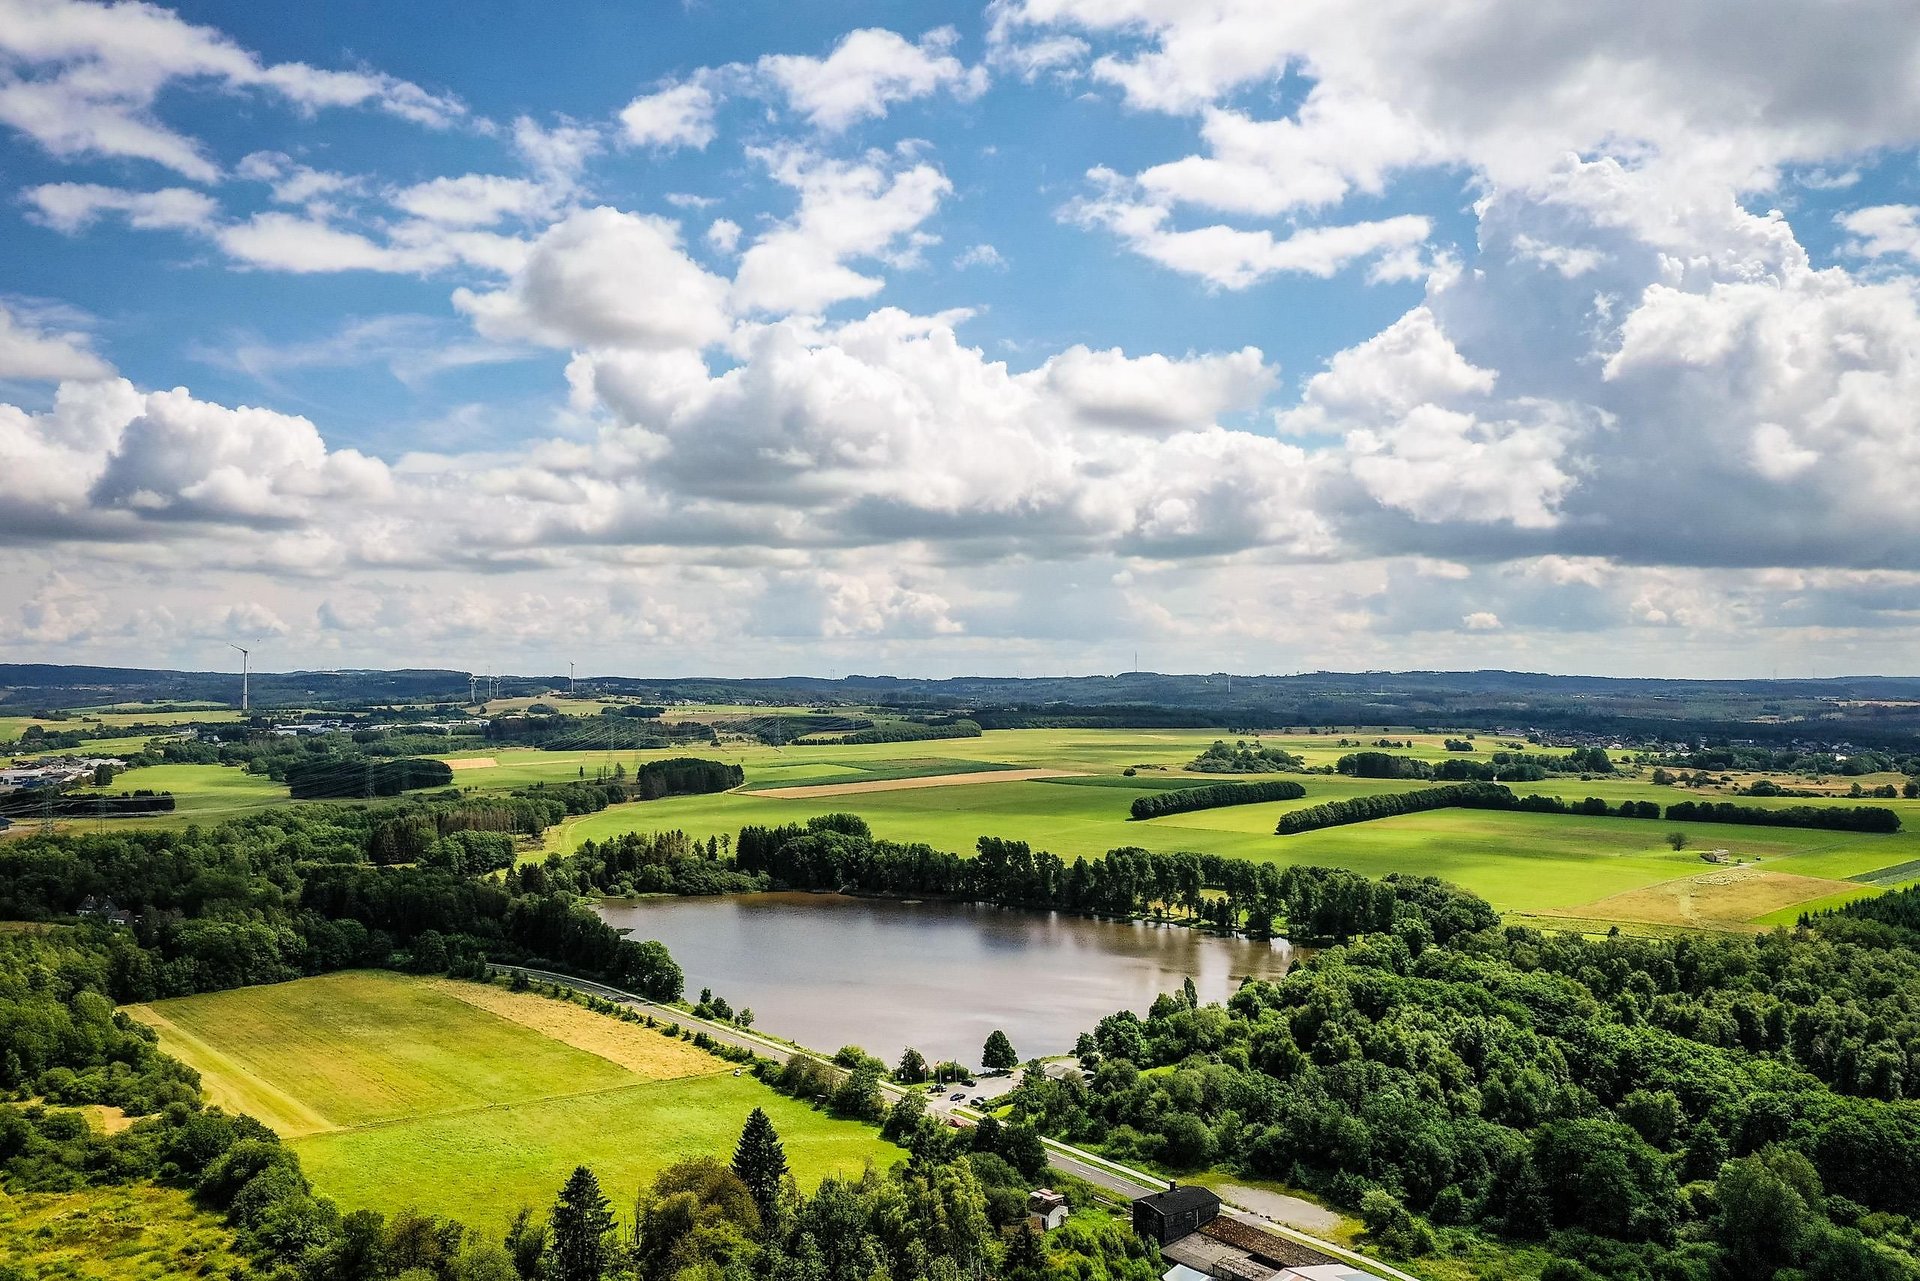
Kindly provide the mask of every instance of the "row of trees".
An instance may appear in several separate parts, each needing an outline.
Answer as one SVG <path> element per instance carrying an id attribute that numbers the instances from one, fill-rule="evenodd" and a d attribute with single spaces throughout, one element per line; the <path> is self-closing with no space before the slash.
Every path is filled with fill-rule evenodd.
<path id="1" fill-rule="evenodd" d="M 1374 793 L 1297 809 L 1282 815 L 1276 828 L 1277 835 L 1290 835 L 1319 829 L 1444 808 L 1512 808 L 1516 802 L 1513 793 L 1504 786 L 1482 783 L 1461 783 L 1415 791 Z"/>
<path id="2" fill-rule="evenodd" d="M 60 792 L 50 788 L 33 788 L 0 795 L 0 816 L 17 817 L 85 818 L 122 816 L 173 812 L 177 805 L 172 792 L 142 789 L 114 794 L 79 794 Z"/>
<path id="3" fill-rule="evenodd" d="M 1490 783 L 1460 783 L 1406 792 L 1369 794 L 1298 809 L 1282 815 L 1275 829 L 1278 835 L 1290 835 L 1335 826 L 1445 808 L 1495 809 L 1602 817 L 1661 819 L 1664 813 L 1657 802 L 1625 800 L 1615 804 L 1594 796 L 1578 801 L 1538 794 L 1517 797 L 1507 786 Z M 1880 806 L 1795 806 L 1771 809 L 1722 803 L 1685 801 L 1665 806 L 1666 821 L 1807 827 L 1848 831 L 1886 833 L 1900 830 L 1899 814 Z"/>
<path id="4" fill-rule="evenodd" d="M 1135 820 L 1147 820 L 1173 814 L 1234 805 L 1301 799 L 1306 794 L 1304 786 L 1289 780 L 1272 780 L 1250 783 L 1231 783 L 1178 788 L 1139 797 L 1131 803 L 1131 817 Z"/>
<path id="5" fill-rule="evenodd" d="M 1553 774 L 1605 774 L 1613 772 L 1613 765 L 1603 747 L 1581 747 L 1561 756 L 1496 750 L 1487 762 L 1450 758 L 1436 763 L 1383 751 L 1358 751 L 1341 756 L 1335 763 L 1335 773 L 1362 778 L 1452 781 L 1537 781 Z M 1465 740 L 1445 740 L 1448 751 L 1473 751 L 1473 743 Z"/>
<path id="6" fill-rule="evenodd" d="M 957 718 L 949 720 L 927 722 L 919 721 L 889 721 L 852 732 L 833 740 L 843 745 L 876 744 L 981 737 L 982 726 L 972 719 Z"/>
<path id="7" fill-rule="evenodd" d="M 1669 805 L 1664 813 L 1668 821 L 1800 827 L 1871 833 L 1890 833 L 1900 831 L 1901 820 L 1897 812 L 1882 806 L 1790 806 L 1775 808 L 1737 805 L 1729 802 L 1682 801 Z"/>
<path id="8" fill-rule="evenodd" d="M 776 887 L 942 896 L 977 902 L 1108 916 L 1184 917 L 1225 929 L 1240 929 L 1256 937 L 1271 937 L 1281 921 L 1296 940 L 1343 938 L 1382 928 L 1407 913 L 1421 915 L 1436 938 L 1483 927 L 1496 919 L 1484 902 L 1431 878 L 1392 876 L 1378 882 L 1340 869 L 1295 867 L 1189 852 L 1164 853 L 1123 846 L 1097 858 L 1076 857 L 1071 863 L 1018 841 L 982 836 L 973 859 L 927 846 L 875 840 L 859 816 L 830 813 L 796 826 L 743 828 L 734 847 L 739 870 L 766 877 Z"/>

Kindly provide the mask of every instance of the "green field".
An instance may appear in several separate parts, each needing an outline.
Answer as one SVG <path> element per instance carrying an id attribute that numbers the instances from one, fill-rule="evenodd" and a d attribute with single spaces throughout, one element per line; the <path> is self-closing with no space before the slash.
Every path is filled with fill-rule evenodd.
<path id="1" fill-rule="evenodd" d="M 728 1155 L 747 1113 L 758 1105 L 775 1120 L 796 1176 L 804 1185 L 901 1156 L 866 1126 L 833 1120 L 665 1034 L 534 995 L 379 972 L 353 972 L 129 1007 L 129 1012 L 158 1029 L 163 1048 L 198 1069 L 211 1101 L 260 1117 L 289 1138 L 316 1187 L 345 1207 L 392 1211 L 411 1205 L 493 1230 L 522 1205 L 545 1205 L 575 1163 L 593 1166 L 618 1207 L 662 1167 L 693 1155 Z"/>
<path id="2" fill-rule="evenodd" d="M 1721 928 L 1791 923 L 1804 905 L 1829 906 L 1920 878 L 1920 801 L 1872 801 L 1901 812 L 1912 829 L 1891 836 L 1695 824 L 1687 851 L 1672 851 L 1665 822 L 1482 811 L 1439 811 L 1280 838 L 1272 832 L 1287 808 L 1425 784 L 1307 775 L 1305 800 L 1197 811 L 1138 824 L 1127 819 L 1138 790 L 1236 777 L 1192 774 L 1182 768 L 1220 734 L 1207 730 L 1021 730 L 988 732 L 977 738 L 863 745 L 813 744 L 778 749 L 739 740 L 691 751 L 742 765 L 747 783 L 732 793 L 627 805 L 569 821 L 547 833 L 546 849 L 563 850 L 630 830 L 682 829 L 698 837 L 735 833 L 743 825 L 797 822 L 830 811 L 857 811 L 884 837 L 968 852 L 982 834 L 1021 839 L 1070 859 L 1130 844 L 1161 851 L 1195 850 L 1284 864 L 1332 864 L 1374 875 L 1405 872 L 1440 875 L 1484 896 L 1498 908 L 1546 924 L 1620 923 Z M 115 825 L 180 827 L 291 803 L 272 781 L 220 766 L 164 766 L 127 772 L 113 786 L 172 790 L 180 806 L 172 816 L 115 821 Z M 447 755 L 461 790 L 487 792 L 601 776 L 620 764 L 629 770 L 665 752 L 549 751 L 505 748 Z M 1706 799 L 1769 807 L 1806 803 L 1654 786 L 1643 768 L 1613 776 L 1553 779 L 1516 785 L 1519 791 L 1608 801 Z M 1379 736 L 1413 743 L 1403 754 L 1441 760 L 1444 735 L 1373 729 L 1340 735 L 1264 736 L 1319 767 Z M 1731 881 L 1699 856 L 1722 848 L 1751 871 Z M 1042 781 L 991 781 L 994 770 L 1047 769 L 1074 775 Z M 1483 759 L 1499 745 L 1493 736 L 1480 736 L 1473 757 Z M 897 789 L 835 793 L 840 786 L 877 784 Z M 742 714 L 775 709 L 714 708 L 693 710 Z M 768 795 L 792 787 L 819 789 L 802 795 Z M 965 785 L 925 785 L 958 777 Z"/>

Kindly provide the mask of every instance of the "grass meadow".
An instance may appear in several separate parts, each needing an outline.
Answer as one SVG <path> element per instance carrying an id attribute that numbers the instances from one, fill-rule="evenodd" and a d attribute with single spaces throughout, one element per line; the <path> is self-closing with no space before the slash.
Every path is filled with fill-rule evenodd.
<path id="1" fill-rule="evenodd" d="M 1920 801 L 1874 801 L 1900 811 L 1914 830 L 1888 835 L 1695 824 L 1686 850 L 1673 851 L 1665 822 L 1449 809 L 1281 838 L 1272 829 L 1287 808 L 1424 784 L 1305 775 L 1306 799 L 1173 815 L 1142 824 L 1128 821 L 1128 807 L 1139 790 L 1230 777 L 1187 774 L 1182 768 L 1220 734 L 1205 730 L 1021 730 L 987 732 L 979 738 L 865 745 L 807 744 L 778 749 L 741 741 L 689 751 L 742 765 L 747 783 L 735 792 L 627 805 L 567 821 L 546 834 L 548 853 L 627 831 L 679 828 L 699 837 L 735 833 L 742 825 L 787 823 L 834 811 L 857 811 L 885 838 L 968 852 L 982 834 L 1021 839 L 1070 859 L 1130 844 L 1161 851 L 1197 850 L 1282 864 L 1331 864 L 1373 875 L 1402 872 L 1439 875 L 1483 895 L 1499 909 L 1545 925 L 1729 928 L 1791 923 L 1806 906 L 1827 907 L 1920 878 Z M 115 826 L 178 827 L 291 804 L 280 784 L 224 766 L 162 766 L 129 771 L 115 780 L 114 789 L 145 787 L 174 791 L 179 809 L 165 817 L 113 820 Z M 457 787 L 485 792 L 595 777 L 621 764 L 629 770 L 659 753 L 504 749 L 453 754 Z M 1804 803 L 1653 786 L 1643 769 L 1611 777 L 1551 779 L 1517 786 L 1521 792 L 1621 800 L 1733 799 L 1760 807 Z M 1344 752 L 1339 735 L 1266 736 L 1262 741 L 1302 755 L 1310 766 L 1330 765 Z M 1433 761 L 1447 757 L 1442 735 L 1371 729 L 1346 735 L 1364 743 L 1383 736 L 1412 744 L 1403 752 Z M 838 785 L 969 775 L 969 784 L 835 795 Z M 1076 775 L 1043 781 L 978 781 L 995 770 L 1041 768 Z M 1707 849 L 1724 849 L 1746 869 L 1737 878 L 1699 858 Z M 1477 737 L 1479 759 L 1499 747 L 1495 737 Z M 767 794 L 794 788 L 820 788 L 817 794 Z"/>
<path id="2" fill-rule="evenodd" d="M 196 1209 L 185 1191 L 148 1185 L 95 1187 L 66 1193 L 18 1193 L 0 1196 L 0 1274 L 29 1278 L 61 1278 L 76 1281 L 175 1281 L 179 1278 L 239 1278 L 254 1275 L 245 1258 L 235 1251 L 233 1232 L 215 1215 Z"/>
<path id="3" fill-rule="evenodd" d="M 749 1110 L 758 1105 L 773 1118 L 797 1178 L 805 1185 L 901 1156 L 866 1126 L 837 1121 L 770 1090 L 726 1062 L 656 1030 L 599 1016 L 576 1005 L 474 984 L 373 972 L 349 972 L 130 1007 L 128 1012 L 157 1029 L 163 1049 L 197 1068 L 210 1101 L 257 1116 L 292 1142 L 316 1188 L 345 1207 L 393 1211 L 410 1205 L 461 1219 L 492 1233 L 522 1205 L 545 1206 L 575 1163 L 593 1166 L 618 1208 L 667 1164 L 696 1155 L 728 1156 Z"/>

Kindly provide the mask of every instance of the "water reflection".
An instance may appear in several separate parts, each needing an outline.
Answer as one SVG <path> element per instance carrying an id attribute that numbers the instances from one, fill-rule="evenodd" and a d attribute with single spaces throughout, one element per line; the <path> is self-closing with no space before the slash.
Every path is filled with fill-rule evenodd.
<path id="1" fill-rule="evenodd" d="M 756 1013 L 756 1026 L 820 1049 L 855 1043 L 891 1061 L 909 1044 L 929 1056 L 975 1064 L 986 1035 L 996 1027 L 1006 1031 L 1023 1057 L 1068 1052 L 1078 1034 L 1123 1006 L 1143 1013 L 1155 997 L 1192 977 L 1202 1001 L 1228 998 L 1244 977 L 1278 977 L 1293 958 L 1288 943 L 1212 938 L 1184 928 L 942 902 L 869 899 L 827 894 L 771 893 L 711 898 L 655 898 L 602 905 L 601 914 L 612 924 L 665 943 L 686 972 L 689 995 L 705 987 Z"/>

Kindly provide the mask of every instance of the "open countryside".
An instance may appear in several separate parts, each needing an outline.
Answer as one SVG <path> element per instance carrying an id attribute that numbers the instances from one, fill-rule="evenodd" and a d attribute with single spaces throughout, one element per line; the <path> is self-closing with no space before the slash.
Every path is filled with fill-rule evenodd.
<path id="1" fill-rule="evenodd" d="M 1667 842 L 1673 826 L 1656 820 L 1445 810 L 1280 838 L 1272 830 L 1288 809 L 1420 785 L 1399 780 L 1300 775 L 1307 797 L 1130 822 L 1126 807 L 1139 792 L 1218 779 L 1184 768 L 1220 736 L 1209 731 L 987 730 L 977 738 L 942 740 L 931 757 L 925 743 L 764 745 L 725 741 L 713 756 L 743 767 L 745 784 L 728 793 L 621 805 L 566 821 L 546 834 L 544 850 L 563 852 L 628 831 L 679 829 L 702 838 L 849 810 L 862 814 L 882 837 L 966 853 L 981 835 L 1023 840 L 1070 859 L 1129 845 L 1160 851 L 1197 850 L 1270 863 L 1344 866 L 1374 876 L 1397 872 L 1440 876 L 1478 892 L 1503 911 L 1609 925 L 1733 927 L 1790 922 L 1803 904 L 1827 907 L 1920 878 L 1920 800 L 1876 800 L 1907 818 L 1902 831 L 1884 836 L 1719 824 L 1691 830 L 1689 848 L 1676 851 Z M 130 769 L 115 778 L 113 787 L 172 791 L 178 808 L 160 818 L 117 820 L 128 825 L 180 826 L 294 804 L 273 781 L 230 766 L 157 765 Z M 463 792 L 504 792 L 636 768 L 654 753 L 495 749 L 446 757 Z M 1353 726 L 1329 735 L 1265 734 L 1257 742 L 1299 755 L 1307 768 L 1327 767 L 1355 749 L 1332 744 L 1390 737 L 1409 746 L 1389 751 L 1424 761 L 1487 760 L 1498 747 L 1483 736 L 1472 753 L 1450 753 L 1442 746 L 1450 734 Z M 1651 768 L 1622 764 L 1607 776 L 1549 778 L 1519 786 L 1529 794 L 1671 803 L 1697 793 L 1650 782 Z M 1733 879 L 1701 862 L 1702 849 L 1722 849 L 1754 871 Z M 1825 804 L 1846 804 L 1845 786 L 1904 783 L 1904 775 L 1850 777 Z M 758 715 L 762 708 L 710 707 L 696 713 L 721 724 Z M 1801 801 L 1741 796 L 1740 803 L 1777 808 Z M 1707 793 L 1728 796 L 1754 780 L 1742 777 Z M 1910 863 L 1913 875 L 1883 881 L 1876 874 Z M 606 704 L 561 704 L 584 718 Z M 484 769 L 457 769 L 465 761 L 491 761 Z"/>
<path id="2" fill-rule="evenodd" d="M 348 1206 L 460 1216 L 497 1230 L 519 1208 L 542 1200 L 583 1159 L 623 1186 L 640 1186 L 674 1162 L 729 1147 L 752 1108 L 766 1109 L 784 1136 L 794 1173 L 809 1189 L 827 1174 L 856 1175 L 869 1163 L 889 1164 L 899 1153 L 856 1124 L 824 1117 L 736 1072 L 736 1066 L 655 1029 L 625 1023 L 549 998 L 471 984 L 370 972 L 348 973 L 133 1007 L 130 1013 L 158 1030 L 162 1047 L 198 1070 L 213 1102 L 258 1117 L 292 1141 L 319 1190 Z"/>

